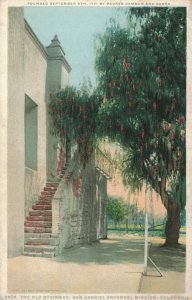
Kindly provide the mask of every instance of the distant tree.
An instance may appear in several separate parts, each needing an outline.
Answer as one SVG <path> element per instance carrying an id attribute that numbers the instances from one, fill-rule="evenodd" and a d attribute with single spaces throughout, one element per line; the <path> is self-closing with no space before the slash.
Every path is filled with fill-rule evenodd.
<path id="1" fill-rule="evenodd" d="M 138 215 L 138 225 L 142 228 L 144 228 L 145 220 L 145 214 L 144 210 L 139 210 Z"/>
<path id="2" fill-rule="evenodd" d="M 125 221 L 126 229 L 127 233 L 128 231 L 129 224 L 136 226 L 137 226 L 139 212 L 138 211 L 137 205 L 134 203 L 126 203 L 124 204 L 125 206 Z"/>
<path id="3" fill-rule="evenodd" d="M 107 217 L 113 221 L 115 228 L 117 227 L 117 223 L 124 220 L 125 214 L 125 206 L 123 200 L 121 198 L 117 198 L 110 196 L 108 196 L 107 201 Z"/>

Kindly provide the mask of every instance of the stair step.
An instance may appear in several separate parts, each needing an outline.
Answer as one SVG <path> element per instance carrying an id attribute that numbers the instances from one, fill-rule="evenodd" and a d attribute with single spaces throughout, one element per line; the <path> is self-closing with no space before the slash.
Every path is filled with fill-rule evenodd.
<path id="1" fill-rule="evenodd" d="M 52 201 L 50 200 L 43 200 L 39 199 L 36 203 L 33 204 L 35 205 L 52 205 Z M 43 204 L 41 204 L 41 203 L 42 203 Z"/>
<path id="2" fill-rule="evenodd" d="M 59 184 L 58 182 L 47 182 L 46 185 L 46 187 L 56 187 L 57 188 Z"/>
<path id="3" fill-rule="evenodd" d="M 25 233 L 24 235 L 25 239 L 58 239 L 58 235 L 57 234 L 47 233 Z"/>
<path id="4" fill-rule="evenodd" d="M 52 196 L 48 196 L 44 195 L 45 196 L 39 196 L 39 200 L 42 201 L 40 200 L 45 201 L 51 201 L 52 200 Z"/>
<path id="5" fill-rule="evenodd" d="M 51 205 L 52 201 L 50 200 L 40 200 L 36 202 L 35 205 Z"/>
<path id="6" fill-rule="evenodd" d="M 44 187 L 44 191 L 51 191 L 55 192 L 57 189 L 57 187 L 54 187 L 50 186 L 48 187 Z"/>
<path id="7" fill-rule="evenodd" d="M 32 208 L 34 210 L 51 210 L 52 206 L 50 205 L 33 205 Z"/>
<path id="8" fill-rule="evenodd" d="M 24 252 L 23 255 L 25 256 L 40 257 L 51 258 L 55 256 L 55 254 L 54 253 L 44 252 L 45 253 L 38 252 L 34 253 L 36 252 Z"/>
<path id="9" fill-rule="evenodd" d="M 44 245 L 24 245 L 24 251 L 27 252 L 52 252 L 52 253 L 56 250 L 56 246 Z"/>
<path id="10" fill-rule="evenodd" d="M 25 236 L 24 242 L 25 240 L 25 245 L 44 245 L 57 246 L 59 243 L 59 239 L 57 238 L 26 238 Z"/>
<path id="11" fill-rule="evenodd" d="M 32 205 L 32 209 L 26 219 L 24 223 L 24 255 L 30 256 L 43 257 L 51 257 L 55 256 L 58 251 L 59 240 L 58 235 L 52 233 L 52 199 L 57 189 L 59 182 L 47 182 L 36 203 Z"/>
<path id="12" fill-rule="evenodd" d="M 25 221 L 24 224 L 25 227 L 36 227 L 51 228 L 52 226 L 52 222 L 40 221 Z"/>
<path id="13" fill-rule="evenodd" d="M 50 245 L 49 242 L 41 241 L 43 240 L 38 241 L 34 241 L 28 240 L 30 241 L 25 241 L 24 245 L 27 246 L 46 246 Z"/>
<path id="14" fill-rule="evenodd" d="M 43 255 L 44 254 L 39 252 L 39 253 L 32 252 L 28 252 L 24 251 L 23 254 L 25 256 L 38 257 L 42 257 Z"/>
<path id="15" fill-rule="evenodd" d="M 52 210 L 33 210 L 35 211 L 30 211 L 29 214 L 31 216 L 52 216 Z"/>
<path id="16" fill-rule="evenodd" d="M 24 230 L 25 233 L 52 233 L 52 228 L 40 227 L 25 227 Z"/>
<path id="17" fill-rule="evenodd" d="M 52 220 L 52 216 L 27 216 L 26 219 L 26 221 L 47 221 L 51 222 Z"/>
<path id="18" fill-rule="evenodd" d="M 41 194 L 43 196 L 53 196 L 55 193 L 55 191 L 42 191 Z"/>

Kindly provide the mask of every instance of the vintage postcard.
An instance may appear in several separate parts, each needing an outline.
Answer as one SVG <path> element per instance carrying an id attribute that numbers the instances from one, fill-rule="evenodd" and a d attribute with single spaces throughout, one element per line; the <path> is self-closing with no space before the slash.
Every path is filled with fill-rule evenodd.
<path id="1" fill-rule="evenodd" d="M 131 1 L 31 0 L 0 0 L 0 94 L 0 150 L 1 204 L 0 299 L 106 299 L 192 299 L 192 245 L 191 158 L 192 142 L 191 99 L 192 43 L 191 39 L 192 17 L 192 4 L 191 0 L 177 1 Z"/>

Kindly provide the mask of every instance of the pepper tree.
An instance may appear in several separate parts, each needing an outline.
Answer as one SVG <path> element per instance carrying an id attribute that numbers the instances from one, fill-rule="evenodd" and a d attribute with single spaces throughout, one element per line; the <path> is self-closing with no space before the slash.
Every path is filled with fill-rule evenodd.
<path id="1" fill-rule="evenodd" d="M 108 135 L 117 140 L 125 146 L 126 152 L 123 163 L 124 178 L 127 184 L 139 187 L 145 182 L 149 185 L 159 194 L 167 212 L 167 221 L 165 230 L 166 238 L 166 245 L 174 246 L 178 244 L 180 225 L 180 211 L 185 205 L 185 184 L 186 180 L 185 155 L 185 122 L 186 90 L 186 12 L 185 8 L 133 8 L 129 12 L 132 18 L 128 23 L 129 27 L 124 28 L 113 22 L 108 27 L 104 35 L 98 37 L 97 45 L 96 66 L 98 82 L 98 88 L 105 97 L 105 102 L 99 111 L 100 117 L 100 135 Z"/>
<path id="2" fill-rule="evenodd" d="M 69 86 L 64 89 L 58 92 L 50 95 L 49 114 L 51 115 L 52 125 L 51 127 L 52 129 L 51 133 L 59 138 L 61 145 L 65 143 L 66 139 L 77 143 L 81 161 L 84 166 L 85 166 L 87 162 L 93 151 L 95 136 L 97 125 L 97 120 L 100 97 L 96 92 L 90 93 L 89 89 L 85 87 L 79 89 Z"/>
<path id="3" fill-rule="evenodd" d="M 185 181 L 186 176 L 185 159 L 185 133 L 186 79 L 186 8 L 134 8 L 128 11 L 130 18 L 126 29 L 113 22 L 106 28 L 106 32 L 97 38 L 97 50 L 95 63 L 98 84 L 96 90 L 90 94 L 85 88 L 80 90 L 70 87 L 51 96 L 50 107 L 53 123 L 53 133 L 62 139 L 69 137 L 78 143 L 82 162 L 85 166 L 93 150 L 95 140 L 107 136 L 121 143 L 126 151 L 122 166 L 125 180 L 128 184 L 137 188 L 141 187 L 144 182 L 151 186 L 160 196 L 162 202 L 167 210 L 167 222 L 165 231 L 166 237 L 166 245 L 174 246 L 178 244 L 180 225 L 180 211 L 185 205 Z"/>

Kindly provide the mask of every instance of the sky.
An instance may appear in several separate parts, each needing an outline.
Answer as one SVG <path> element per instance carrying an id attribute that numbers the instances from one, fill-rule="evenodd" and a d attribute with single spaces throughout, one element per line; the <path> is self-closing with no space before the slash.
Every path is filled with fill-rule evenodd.
<path id="1" fill-rule="evenodd" d="M 95 57 L 94 42 L 96 34 L 104 32 L 108 21 L 112 17 L 116 18 L 119 13 L 115 7 L 79 7 L 71 6 L 39 7 L 25 7 L 24 12 L 25 18 L 37 36 L 44 46 L 48 46 L 56 33 L 65 52 L 65 56 L 72 69 L 69 84 L 77 87 L 83 82 L 84 78 L 89 78 L 95 87 L 95 80 L 94 63 Z"/>

